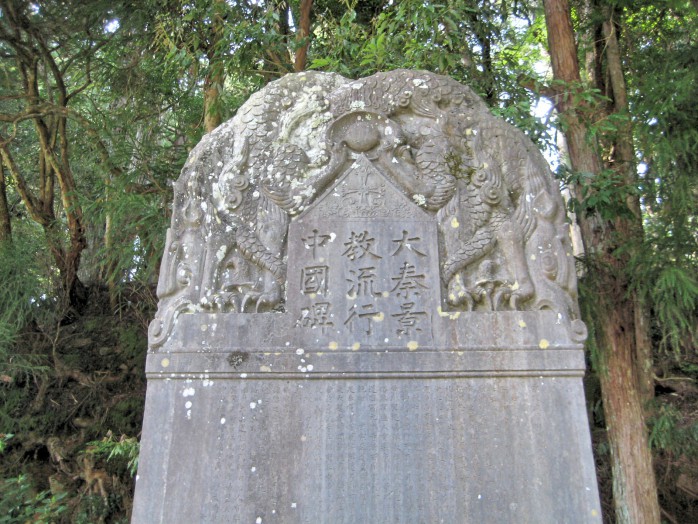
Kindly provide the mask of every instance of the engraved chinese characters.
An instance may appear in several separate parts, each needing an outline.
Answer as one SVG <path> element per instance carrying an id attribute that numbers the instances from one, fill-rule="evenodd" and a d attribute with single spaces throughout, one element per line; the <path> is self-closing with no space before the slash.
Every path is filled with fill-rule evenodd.
<path id="1" fill-rule="evenodd" d="M 205 137 L 193 151 L 175 187 L 175 203 L 158 287 L 159 311 L 150 328 L 146 412 L 133 516 L 133 524 L 243 521 L 248 522 L 588 522 L 599 506 L 582 389 L 584 324 L 578 318 L 575 275 L 561 196 L 543 158 L 521 132 L 491 115 L 480 98 L 453 80 L 424 72 L 393 71 L 354 81 L 321 72 L 286 76 L 253 95 L 232 120 Z M 535 424 L 546 419 L 546 432 Z"/>
<path id="2" fill-rule="evenodd" d="M 440 286 L 435 223 L 430 216 L 412 203 L 363 155 L 359 155 L 333 186 L 290 225 L 288 245 L 289 258 L 288 281 L 289 312 L 294 315 L 296 328 L 306 330 L 310 338 L 333 348 L 359 350 L 362 344 L 374 347 L 405 347 L 414 349 L 432 341 L 431 318 L 440 299 Z M 408 210 L 403 219 L 395 219 L 392 209 Z M 328 209 L 344 209 L 343 213 L 330 216 Z"/>
<path id="3" fill-rule="evenodd" d="M 324 337 L 338 336 L 337 344 L 349 343 L 354 332 L 362 332 L 373 341 L 421 341 L 430 339 L 431 318 L 441 312 L 554 310 L 578 341 L 585 337 L 585 327 L 579 319 L 575 273 L 564 208 L 559 191 L 542 156 L 522 133 L 493 116 L 472 90 L 444 76 L 402 70 L 351 81 L 333 74 L 313 73 L 286 76 L 253 95 L 233 119 L 208 136 L 193 151 L 175 187 L 175 202 L 159 287 L 160 309 L 150 328 L 150 347 L 163 345 L 180 313 L 288 314 L 294 317 L 295 329 L 314 329 Z"/>

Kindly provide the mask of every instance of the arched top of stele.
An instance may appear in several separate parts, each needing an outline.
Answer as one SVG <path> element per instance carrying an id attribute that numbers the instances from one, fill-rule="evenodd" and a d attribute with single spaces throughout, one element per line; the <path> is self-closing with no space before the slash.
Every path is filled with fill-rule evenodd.
<path id="1" fill-rule="evenodd" d="M 511 343 L 545 348 L 554 343 L 579 345 L 587 335 L 577 305 L 576 276 L 564 206 L 558 186 L 540 152 L 523 133 L 490 113 L 483 101 L 470 89 L 449 78 L 422 71 L 398 70 L 355 80 L 319 71 L 288 75 L 252 95 L 233 118 L 205 137 L 191 153 L 175 186 L 175 200 L 158 287 L 159 309 L 148 331 L 151 352 L 167 344 L 182 319 L 194 314 L 199 325 L 212 328 L 227 321 L 243 327 L 255 318 L 270 331 L 261 335 L 270 346 L 294 346 L 309 335 L 318 346 L 395 348 L 477 346 L 485 344 L 479 337 L 496 337 L 506 331 Z M 542 319 L 559 327 L 558 342 L 542 338 L 532 325 Z"/>

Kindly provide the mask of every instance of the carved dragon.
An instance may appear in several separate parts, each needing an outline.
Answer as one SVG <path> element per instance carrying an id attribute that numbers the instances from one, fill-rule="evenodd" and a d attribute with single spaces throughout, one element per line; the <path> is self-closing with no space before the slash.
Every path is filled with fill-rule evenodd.
<path id="1" fill-rule="evenodd" d="M 359 155 L 366 157 L 414 202 L 432 214 L 439 227 L 444 306 L 457 310 L 554 309 L 577 326 L 576 283 L 562 202 L 544 159 L 522 133 L 490 114 L 483 101 L 468 88 L 448 78 L 425 72 L 400 70 L 351 81 L 334 74 L 312 73 L 285 76 L 252 96 L 232 119 L 204 138 L 192 152 L 175 187 L 175 201 L 158 290 L 161 305 L 149 333 L 152 348 L 164 342 L 178 314 L 196 311 L 259 312 L 282 310 L 285 297 L 287 229 L 293 217 L 308 207 Z"/>

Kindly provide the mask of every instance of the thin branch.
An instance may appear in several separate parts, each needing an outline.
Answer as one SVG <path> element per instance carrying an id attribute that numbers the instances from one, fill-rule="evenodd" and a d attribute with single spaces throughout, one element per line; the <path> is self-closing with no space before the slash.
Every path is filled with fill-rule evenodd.
<path id="1" fill-rule="evenodd" d="M 3 163 L 9 171 L 15 184 L 16 188 L 24 203 L 32 219 L 43 226 L 47 226 L 48 222 L 45 216 L 39 211 L 40 203 L 32 193 L 25 179 L 22 175 L 7 145 L 5 139 L 0 146 L 0 153 Z"/>
<path id="2" fill-rule="evenodd" d="M 518 76 L 517 81 L 519 85 L 539 96 L 549 99 L 554 104 L 556 104 L 558 98 L 563 94 L 562 90 L 554 86 L 550 86 L 542 83 L 534 78 L 523 74 Z"/>

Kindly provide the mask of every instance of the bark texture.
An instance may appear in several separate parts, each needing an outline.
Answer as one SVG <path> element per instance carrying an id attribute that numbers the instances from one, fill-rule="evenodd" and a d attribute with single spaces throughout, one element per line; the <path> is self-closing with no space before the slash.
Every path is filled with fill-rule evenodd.
<path id="1" fill-rule="evenodd" d="M 597 214 L 578 214 L 586 253 L 595 270 L 592 276 L 598 295 L 600 380 L 612 460 L 614 501 L 617 522 L 624 524 L 659 523 L 660 517 L 655 480 L 640 394 L 644 362 L 638 356 L 638 345 L 647 342 L 640 340 L 636 302 L 629 290 L 627 275 L 627 255 L 618 257 L 615 250 L 621 242 L 637 234 L 637 226 L 631 218 L 620 216 L 613 220 L 604 220 Z M 564 125 L 571 165 L 574 171 L 598 175 L 604 168 L 598 145 L 591 141 L 588 127 L 582 115 L 593 108 L 585 107 L 578 94 L 582 88 L 577 52 L 568 0 L 544 0 L 550 54 L 557 91 L 555 103 Z M 619 88 L 618 71 L 613 71 L 611 81 Z M 633 211 L 633 203 L 627 202 L 629 209 Z M 577 186 L 577 196 L 582 188 Z"/>
<path id="2" fill-rule="evenodd" d="M 10 212 L 9 203 L 8 205 L 6 190 L 6 183 L 4 166 L 2 162 L 0 162 L 0 247 L 3 245 L 12 241 L 12 234 Z"/>
<path id="3" fill-rule="evenodd" d="M 295 52 L 294 71 L 299 72 L 305 70 L 307 63 L 307 56 L 309 44 L 310 24 L 311 11 L 313 2 L 313 0 L 302 0 L 300 6 L 300 12 L 299 29 L 297 33 L 297 42 L 299 46 Z"/>

